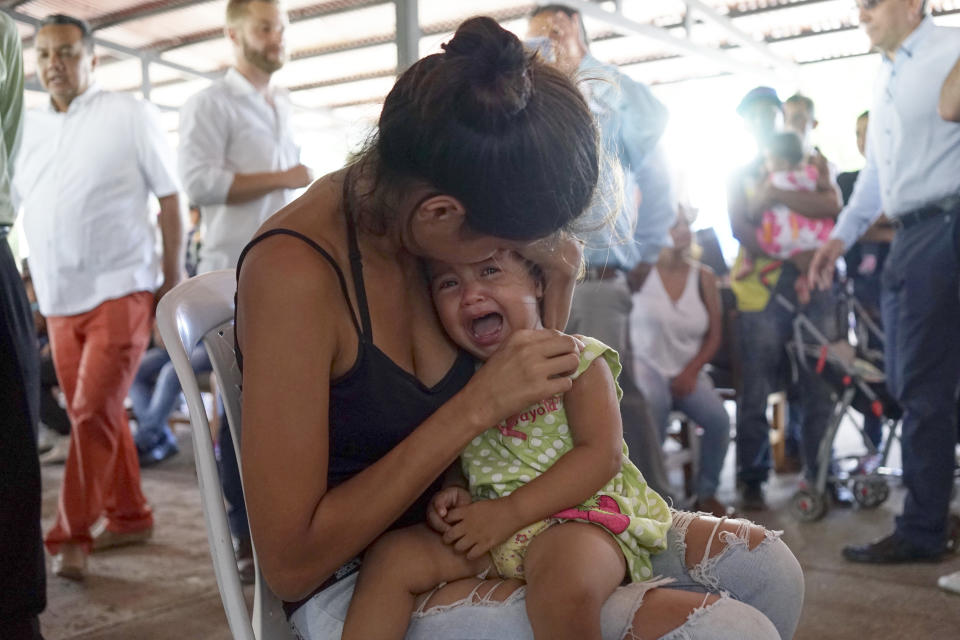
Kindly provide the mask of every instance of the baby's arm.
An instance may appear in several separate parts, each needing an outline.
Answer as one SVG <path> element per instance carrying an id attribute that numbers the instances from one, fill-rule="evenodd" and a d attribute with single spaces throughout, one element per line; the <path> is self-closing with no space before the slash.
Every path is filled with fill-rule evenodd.
<path id="1" fill-rule="evenodd" d="M 442 542 L 440 535 L 422 524 L 385 533 L 366 551 L 342 633 L 342 640 L 400 640 L 404 637 L 417 595 L 428 591 L 442 583 L 478 575 L 490 566 L 489 557 L 469 559 Z"/>
<path id="2" fill-rule="evenodd" d="M 482 501 L 451 511 L 447 521 L 454 524 L 444 536 L 444 540 L 471 557 L 478 557 L 522 527 L 546 518 L 562 510 L 578 505 L 597 493 L 619 472 L 622 462 L 622 426 L 615 384 L 611 370 L 603 357 L 598 357 L 573 383 L 573 388 L 564 395 L 564 403 L 573 440 L 573 448 L 557 459 L 549 469 L 508 496 L 499 499 Z"/>

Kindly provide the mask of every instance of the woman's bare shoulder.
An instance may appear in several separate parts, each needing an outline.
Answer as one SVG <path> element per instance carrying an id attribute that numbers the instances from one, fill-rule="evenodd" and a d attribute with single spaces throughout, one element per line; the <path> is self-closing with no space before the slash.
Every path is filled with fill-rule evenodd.
<path id="1" fill-rule="evenodd" d="M 321 179 L 299 198 L 270 218 L 258 231 L 255 238 L 275 229 L 286 229 L 299 233 L 314 244 L 288 234 L 276 234 L 262 240 L 250 248 L 243 261 L 238 280 L 238 339 L 243 342 L 244 333 L 257 327 L 286 326 L 291 332 L 302 333 L 322 324 L 330 329 L 325 335 L 346 335 L 339 330 L 351 327 L 348 303 L 344 298 L 338 271 L 347 265 L 346 231 L 340 213 L 338 182 L 332 179 L 333 175 Z M 316 247 L 320 247 L 333 261 L 324 256 Z"/>
<path id="2" fill-rule="evenodd" d="M 255 239 L 270 232 L 283 229 L 298 233 L 301 237 L 285 234 L 275 234 L 258 242 L 246 253 L 240 274 L 240 289 L 264 287 L 270 289 L 280 285 L 282 289 L 311 289 L 337 283 L 329 261 L 317 248 L 321 249 L 339 265 L 344 264 L 347 256 L 345 227 L 340 207 L 340 193 L 342 178 L 338 172 L 319 179 L 302 195 L 269 218 L 254 235 Z M 324 264 L 331 268 L 316 268 Z"/>

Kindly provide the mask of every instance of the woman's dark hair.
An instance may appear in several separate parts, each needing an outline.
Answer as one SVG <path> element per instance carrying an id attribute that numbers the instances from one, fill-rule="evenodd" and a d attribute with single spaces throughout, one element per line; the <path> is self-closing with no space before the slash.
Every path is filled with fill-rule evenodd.
<path id="1" fill-rule="evenodd" d="M 791 131 L 785 131 L 772 136 L 767 145 L 767 151 L 773 155 L 784 159 L 794 166 L 802 162 L 804 158 L 804 152 L 802 142 L 799 136 L 795 133 Z"/>
<path id="2" fill-rule="evenodd" d="M 388 225 L 385 203 L 376 199 L 377 192 L 397 192 L 418 181 L 458 199 L 465 206 L 467 223 L 473 231 L 514 240 L 532 240 L 567 227 L 588 207 L 598 179 L 599 146 L 594 120 L 580 92 L 569 78 L 524 49 L 518 38 L 487 17 L 476 17 L 461 24 L 451 41 L 442 46 L 445 52 L 424 57 L 403 73 L 386 98 L 377 131 L 357 161 L 364 170 L 370 169 L 375 179 L 371 204 L 378 209 L 365 211 L 372 230 L 384 231 Z"/>

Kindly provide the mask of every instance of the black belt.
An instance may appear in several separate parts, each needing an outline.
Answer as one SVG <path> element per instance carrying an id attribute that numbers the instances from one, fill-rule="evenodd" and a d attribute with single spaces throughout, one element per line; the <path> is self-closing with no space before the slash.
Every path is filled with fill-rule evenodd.
<path id="1" fill-rule="evenodd" d="M 6 238 L 9 234 L 12 228 L 12 225 L 6 224 L 0 224 L 0 239 Z"/>
<path id="2" fill-rule="evenodd" d="M 907 229 L 923 222 L 937 216 L 947 216 L 955 214 L 960 208 L 960 196 L 950 196 L 939 201 L 894 217 L 891 219 L 891 224 L 898 229 Z"/>

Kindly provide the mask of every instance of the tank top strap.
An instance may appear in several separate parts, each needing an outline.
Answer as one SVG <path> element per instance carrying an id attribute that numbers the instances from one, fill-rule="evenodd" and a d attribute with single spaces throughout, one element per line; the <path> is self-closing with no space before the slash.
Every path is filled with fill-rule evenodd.
<path id="1" fill-rule="evenodd" d="M 302 233 L 286 228 L 276 228 L 267 231 L 250 241 L 243 250 L 239 258 L 236 271 L 238 281 L 243 262 L 250 249 L 267 238 L 278 235 L 285 235 L 299 239 L 311 247 L 327 260 L 336 273 L 342 294 L 350 311 L 351 320 L 358 334 L 362 338 L 363 334 L 350 300 L 348 287 L 341 269 L 335 259 L 322 247 L 312 239 Z M 358 295 L 361 312 L 365 311 L 365 300 L 361 303 Z"/>
<path id="2" fill-rule="evenodd" d="M 362 334 L 368 341 L 373 342 L 372 328 L 362 270 L 363 270 L 362 259 L 357 238 L 356 224 L 352 209 L 349 190 L 350 174 L 349 169 L 344 179 L 342 194 L 343 208 L 347 223 L 349 257 L 352 277 L 353 277 L 362 327 Z"/>

